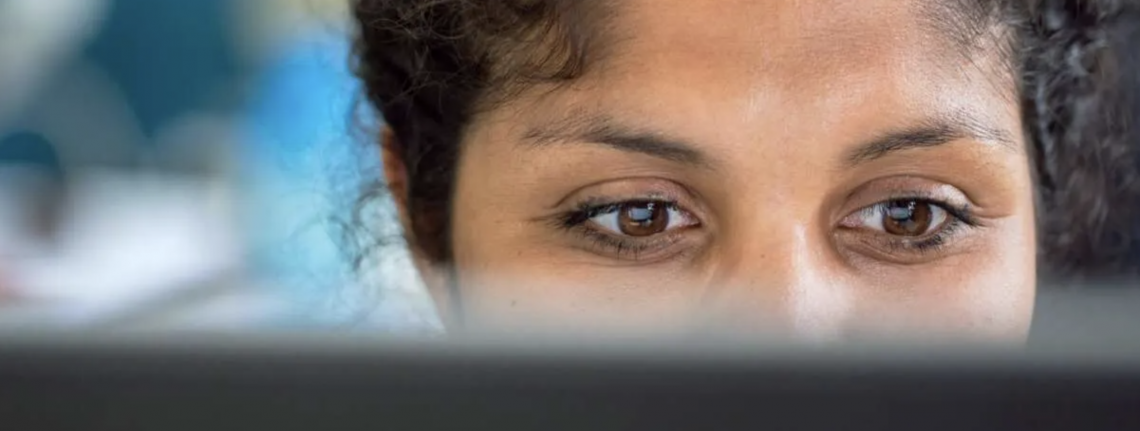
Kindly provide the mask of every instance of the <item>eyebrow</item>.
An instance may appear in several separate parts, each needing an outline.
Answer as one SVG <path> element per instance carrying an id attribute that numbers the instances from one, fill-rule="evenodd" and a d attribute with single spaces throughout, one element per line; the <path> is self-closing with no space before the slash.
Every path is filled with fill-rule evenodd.
<path id="1" fill-rule="evenodd" d="M 711 168 L 710 158 L 696 146 L 684 140 L 654 132 L 641 130 L 623 125 L 606 116 L 578 116 L 529 129 L 523 136 L 523 142 L 536 147 L 544 147 L 557 144 L 574 143 L 596 144 L 627 152 L 642 154 L 669 161 L 698 167 Z M 849 168 L 897 153 L 915 149 L 935 147 L 964 139 L 972 139 L 993 143 L 1014 153 L 1020 153 L 1020 145 L 1008 131 L 986 125 L 967 114 L 935 116 L 914 126 L 891 132 L 847 152 L 844 158 L 845 164 Z"/>
<path id="2" fill-rule="evenodd" d="M 709 157 L 695 145 L 678 138 L 672 137 L 656 132 L 641 130 L 620 124 L 607 116 L 578 117 L 556 122 L 528 130 L 523 136 L 523 141 L 533 146 L 542 147 L 562 143 L 585 143 L 601 145 L 626 152 L 641 154 L 686 165 L 708 168 L 711 166 Z"/>
<path id="3" fill-rule="evenodd" d="M 915 126 L 888 133 L 863 145 L 850 150 L 845 157 L 846 165 L 850 167 L 875 160 L 896 153 L 914 149 L 935 147 L 964 139 L 973 139 L 994 144 L 1015 153 L 1021 153 L 1020 145 L 1010 132 L 999 128 L 991 127 L 967 115 L 958 114 L 934 117 Z"/>

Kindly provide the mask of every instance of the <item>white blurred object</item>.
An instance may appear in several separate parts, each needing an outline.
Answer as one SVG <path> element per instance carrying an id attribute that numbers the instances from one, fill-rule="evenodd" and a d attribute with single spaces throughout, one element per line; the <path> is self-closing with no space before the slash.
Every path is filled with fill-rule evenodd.
<path id="1" fill-rule="evenodd" d="M 97 31 L 108 7 L 108 0 L 0 0 L 0 90 L 0 123 L 10 116 L 34 93 L 43 77 L 61 61 L 65 59 L 76 50 Z"/>
<path id="2" fill-rule="evenodd" d="M 125 174 L 108 171 L 72 172 L 67 209 L 54 244 L 46 245 L 21 235 L 18 214 L 0 218 L 0 235 L 19 240 L 6 243 L 8 251 L 0 251 L 8 279 L 16 289 L 17 303 L 0 309 L 0 326 L 41 324 L 85 326 L 120 320 L 195 291 L 214 289 L 220 283 L 231 280 L 240 270 L 241 250 L 236 238 L 227 189 L 215 181 L 167 175 Z M 21 196 L 12 191 L 0 194 L 11 201 Z"/>

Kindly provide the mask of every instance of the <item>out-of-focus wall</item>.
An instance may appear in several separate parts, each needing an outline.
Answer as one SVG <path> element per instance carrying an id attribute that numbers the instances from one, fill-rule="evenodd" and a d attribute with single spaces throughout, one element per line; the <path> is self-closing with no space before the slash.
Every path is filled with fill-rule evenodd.
<path id="1" fill-rule="evenodd" d="M 346 0 L 7 0 L 0 3 L 0 173 L 0 186 L 0 255 L 0 293 L 0 323 L 59 322 L 82 325 L 242 325 L 302 327 L 360 321 L 363 315 L 383 325 L 408 326 L 431 325 L 430 309 L 408 272 L 397 247 L 392 250 L 392 277 L 362 286 L 348 266 L 341 237 L 362 186 L 376 177 L 378 160 L 369 140 L 377 125 L 357 101 L 358 88 L 350 73 Z M 59 222 L 31 226 L 48 214 Z"/>

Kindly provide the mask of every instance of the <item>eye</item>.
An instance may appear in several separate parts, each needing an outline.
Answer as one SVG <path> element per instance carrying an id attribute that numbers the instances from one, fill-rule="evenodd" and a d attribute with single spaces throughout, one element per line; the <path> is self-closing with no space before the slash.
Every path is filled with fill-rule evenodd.
<path id="1" fill-rule="evenodd" d="M 656 201 L 632 201 L 608 206 L 595 212 L 589 221 L 598 227 L 612 233 L 632 237 L 648 237 L 676 229 L 694 226 L 698 223 L 693 216 L 671 203 Z"/>
<path id="2" fill-rule="evenodd" d="M 851 228 L 863 228 L 877 231 L 900 237 L 923 237 L 937 232 L 945 225 L 950 218 L 948 211 L 943 207 L 935 203 L 918 200 L 895 200 L 874 205 L 866 208 L 854 214 L 844 221 L 843 226 Z"/>

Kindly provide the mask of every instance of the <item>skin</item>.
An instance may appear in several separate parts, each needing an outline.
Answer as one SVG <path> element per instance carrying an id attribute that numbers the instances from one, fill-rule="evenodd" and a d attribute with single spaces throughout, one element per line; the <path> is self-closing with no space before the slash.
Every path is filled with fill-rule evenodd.
<path id="1" fill-rule="evenodd" d="M 1000 71 L 998 55 L 984 45 L 967 53 L 929 24 L 915 2 L 812 0 L 751 1 L 627 0 L 617 9 L 607 53 L 572 85 L 533 89 L 473 120 L 463 143 L 452 214 L 454 266 L 444 271 L 421 259 L 420 267 L 450 329 L 565 329 L 585 331 L 745 331 L 824 341 L 872 335 L 928 337 L 932 334 L 1022 341 L 1030 325 L 1036 285 L 1033 187 L 1012 80 Z M 583 228 L 562 228 L 558 221 L 588 200 L 615 202 L 647 199 L 674 200 L 685 225 L 644 241 L 657 244 L 628 254 L 600 245 L 596 232 L 623 239 L 592 220 Z M 977 225 L 954 228 L 937 247 L 913 248 L 921 238 L 895 236 L 875 228 L 872 206 L 898 198 L 924 197 L 966 207 Z M 399 197 L 404 168 L 388 157 L 387 173 Z"/>

